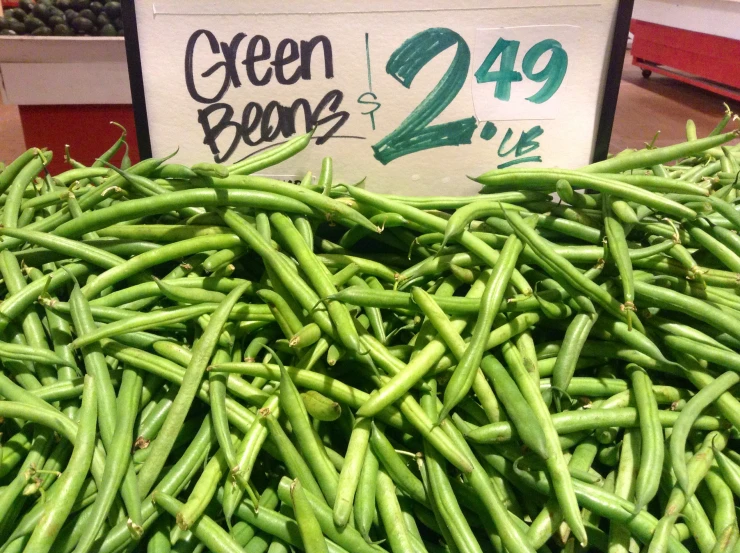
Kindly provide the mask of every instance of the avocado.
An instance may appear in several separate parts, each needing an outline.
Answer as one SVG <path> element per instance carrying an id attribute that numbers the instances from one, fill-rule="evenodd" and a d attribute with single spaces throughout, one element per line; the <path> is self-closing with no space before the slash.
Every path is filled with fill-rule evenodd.
<path id="1" fill-rule="evenodd" d="M 24 23 L 13 18 L 14 19 L 8 19 L 8 29 L 14 31 L 14 33 L 20 35 L 25 35 L 26 31 Z"/>
<path id="2" fill-rule="evenodd" d="M 44 22 L 37 18 L 33 16 L 29 16 L 24 22 L 25 28 L 27 33 L 30 33 L 39 28 L 44 26 Z"/>
<path id="3" fill-rule="evenodd" d="M 95 28 L 94 23 L 89 19 L 82 17 L 76 17 L 71 23 L 71 27 L 80 34 L 81 33 L 88 33 L 92 32 Z"/>
<path id="4" fill-rule="evenodd" d="M 71 0 L 56 0 L 56 7 L 61 10 L 64 11 L 71 8 Z"/>
<path id="5" fill-rule="evenodd" d="M 76 10 L 79 11 L 89 8 L 91 1 L 92 0 L 71 0 L 71 7 Z"/>
<path id="6" fill-rule="evenodd" d="M 98 28 L 101 28 L 106 25 L 111 23 L 108 17 L 105 13 L 100 13 L 97 17 L 95 21 Z"/>
<path id="7" fill-rule="evenodd" d="M 123 29 L 119 29 L 117 32 L 117 36 L 122 36 L 120 37 L 124 36 L 124 31 Z"/>
<path id="8" fill-rule="evenodd" d="M 34 8 L 35 4 L 32 0 L 21 0 L 18 4 L 19 8 L 23 9 L 26 13 L 31 13 Z"/>
<path id="9" fill-rule="evenodd" d="M 109 23 L 100 28 L 100 36 L 112 37 L 117 36 L 117 31 L 115 27 L 111 24 Z"/>
<path id="10" fill-rule="evenodd" d="M 0 36 L 14 36 L 18 34 L 14 31 L 10 29 L 0 29 Z"/>
<path id="11" fill-rule="evenodd" d="M 71 36 L 75 33 L 67 24 L 61 23 L 54 26 L 53 31 L 53 35 L 58 36 Z"/>
<path id="12" fill-rule="evenodd" d="M 113 21 L 113 23 L 117 30 L 122 30 L 123 28 L 123 22 L 122 18 L 119 17 Z"/>
<path id="13" fill-rule="evenodd" d="M 71 24 L 71 21 L 75 19 L 78 15 L 76 11 L 72 9 L 67 9 L 64 13 L 67 24 Z"/>
<path id="14" fill-rule="evenodd" d="M 66 19 L 62 16 L 54 15 L 49 17 L 47 21 L 47 25 L 52 29 L 57 25 L 66 23 Z"/>
<path id="15" fill-rule="evenodd" d="M 96 17 L 92 10 L 88 9 L 84 9 L 78 12 L 79 17 L 83 17 L 92 21 L 95 21 Z"/>
<path id="16" fill-rule="evenodd" d="M 90 8 L 96 16 L 97 15 L 98 15 L 102 12 L 104 8 L 104 4 L 101 2 L 95 0 L 90 3 Z"/>
<path id="17" fill-rule="evenodd" d="M 33 9 L 33 15 L 37 18 L 43 21 L 46 21 L 50 15 L 50 7 L 46 4 L 41 3 L 37 3 Z"/>
<path id="18" fill-rule="evenodd" d="M 120 17 L 122 12 L 120 2 L 116 1 L 110 1 L 105 4 L 104 11 L 112 21 Z"/>
<path id="19" fill-rule="evenodd" d="M 36 29 L 32 32 L 31 33 L 32 36 L 50 36 L 52 35 L 52 31 L 49 27 L 43 26 Z"/>
<path id="20" fill-rule="evenodd" d="M 23 22 L 28 16 L 25 11 L 19 8 L 15 8 L 15 9 L 8 10 L 8 14 L 13 18 L 19 21 Z"/>

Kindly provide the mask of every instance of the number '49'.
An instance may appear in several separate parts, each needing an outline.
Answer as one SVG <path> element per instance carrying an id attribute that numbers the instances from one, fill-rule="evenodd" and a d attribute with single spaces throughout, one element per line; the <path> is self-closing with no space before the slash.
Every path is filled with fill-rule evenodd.
<path id="1" fill-rule="evenodd" d="M 540 90 L 526 99 L 536 104 L 540 104 L 552 97 L 562 84 L 568 65 L 568 55 L 557 40 L 547 39 L 539 42 L 527 51 L 522 61 L 522 71 L 527 78 L 532 81 L 545 83 Z M 522 74 L 514 68 L 520 45 L 519 41 L 500 38 L 498 40 L 474 75 L 478 83 L 485 83 L 496 82 L 494 97 L 505 102 L 510 99 L 512 83 L 522 81 Z M 540 71 L 534 72 L 535 67 L 542 56 L 547 51 L 551 52 L 550 59 Z M 501 58 L 499 70 L 495 72 L 491 70 L 498 58 Z"/>

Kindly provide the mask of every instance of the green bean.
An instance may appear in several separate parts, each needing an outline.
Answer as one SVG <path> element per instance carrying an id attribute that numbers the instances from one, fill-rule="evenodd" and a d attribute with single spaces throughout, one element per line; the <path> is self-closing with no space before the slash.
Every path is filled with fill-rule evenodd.
<path id="1" fill-rule="evenodd" d="M 728 317 L 720 310 L 698 299 L 689 297 L 673 291 L 641 281 L 635 281 L 635 294 L 649 305 L 672 311 L 678 311 L 705 322 L 717 329 L 727 333 L 736 338 L 740 338 L 740 322 L 735 321 Z"/>
<path id="2" fill-rule="evenodd" d="M 335 400 L 352 408 L 357 409 L 367 401 L 369 394 L 358 389 L 349 386 L 335 379 L 328 376 L 291 367 L 287 367 L 287 372 L 293 382 L 298 386 L 315 390 Z M 264 378 L 271 381 L 280 380 L 281 376 L 280 368 L 276 365 L 248 362 L 243 363 L 227 363 L 209 366 L 209 370 L 240 373 Z M 401 415 L 395 407 L 388 407 L 377 416 L 397 428 L 407 428 L 402 419 Z"/>
<path id="3" fill-rule="evenodd" d="M 335 503 L 339 476 L 329 460 L 323 445 L 317 438 L 312 428 L 306 411 L 297 389 L 285 367 L 277 359 L 280 370 L 280 388 L 281 392 L 279 396 L 280 406 L 290 421 L 297 441 L 305 456 L 312 473 L 315 477 L 327 502 L 332 507 Z"/>
<path id="4" fill-rule="evenodd" d="M 668 542 L 671 535 L 671 532 L 679 515 L 674 515 L 665 516 L 659 520 L 658 525 L 657 525 L 649 544 L 648 553 L 665 553 L 668 548 Z"/>
<path id="5" fill-rule="evenodd" d="M 422 504 L 428 504 L 428 498 L 422 483 L 411 471 L 380 428 L 373 421 L 370 439 L 370 446 L 376 457 L 384 469 L 398 486 L 408 495 L 416 501 Z"/>
<path id="6" fill-rule="evenodd" d="M 193 349 L 192 358 L 183 376 L 183 383 L 175 399 L 165 422 L 158 436 L 150 446 L 152 452 L 138 474 L 139 491 L 142 496 L 148 493 L 162 469 L 172 447 L 177 433 L 181 427 L 197 392 L 203 374 L 216 346 L 216 342 L 230 311 L 247 288 L 247 284 L 242 284 L 233 290 L 219 306 L 212 316 L 206 331 Z"/>
<path id="7" fill-rule="evenodd" d="M 445 432 L 464 453 L 468 458 L 473 466 L 473 470 L 466 477 L 483 504 L 487 514 L 491 517 L 506 550 L 513 552 L 535 551 L 533 547 L 527 540 L 526 536 L 513 522 L 506 509 L 500 500 L 491 480 L 460 432 L 451 423 L 449 419 L 445 419 L 441 424 Z"/>
<path id="8" fill-rule="evenodd" d="M 342 410 L 339 403 L 324 396 L 318 392 L 312 390 L 301 394 L 301 398 L 309 415 L 316 420 L 327 422 L 331 422 L 336 420 L 341 416 Z"/>
<path id="9" fill-rule="evenodd" d="M 214 430 L 219 445 L 223 453 L 227 466 L 231 467 L 235 465 L 236 461 L 236 454 L 229 431 L 228 424 L 228 417 L 226 411 L 226 399 L 228 375 L 210 372 L 208 376 L 209 384 L 209 397 Z M 214 355 L 213 360 L 215 363 L 222 362 L 227 362 L 231 359 L 227 352 L 222 349 L 218 349 Z"/>
<path id="10" fill-rule="evenodd" d="M 481 311 L 476 322 L 471 340 L 460 360 L 457 367 L 445 389 L 444 398 L 444 406 L 440 414 L 440 420 L 446 417 L 449 412 L 469 391 L 483 355 L 486 340 L 507 286 L 508 286 L 517 258 L 523 247 L 522 243 L 516 236 L 512 235 L 508 239 L 492 272 L 488 279 L 485 290 L 481 298 Z"/>
<path id="11" fill-rule="evenodd" d="M 509 342 L 503 348 L 504 357 L 521 392 L 527 402 L 533 410 L 537 422 L 543 429 L 547 454 L 546 462 L 550 476 L 553 482 L 553 488 L 563 511 L 565 520 L 570 526 L 578 540 L 585 545 L 587 538 L 577 505 L 573 490 L 572 483 L 557 435 L 557 430 L 535 383 L 527 373 L 514 346 Z"/>
<path id="12" fill-rule="evenodd" d="M 115 437 L 108 448 L 105 469 L 103 476 L 103 485 L 99 488 L 97 497 L 92 507 L 94 514 L 80 537 L 76 550 L 82 553 L 89 551 L 112 505 L 129 467 L 130 453 L 133 442 L 132 433 L 141 393 L 142 379 L 134 369 L 125 369 L 122 381 L 116 408 L 116 416 Z M 142 531 L 141 526 L 142 516 L 140 502 L 136 505 L 138 512 L 129 512 L 133 532 L 140 536 Z"/>
<path id="13" fill-rule="evenodd" d="M 531 424 L 533 414 L 527 405 L 518 388 L 506 371 L 493 356 L 488 355 L 482 358 L 480 365 L 483 372 L 493 384 L 499 397 L 525 443 L 542 457 L 546 459 L 547 453 L 544 444 L 544 435 L 539 427 Z M 464 341 L 451 325 L 445 315 L 441 311 L 421 289 L 415 289 L 412 293 L 417 303 L 423 309 L 447 344 L 456 358 L 460 359 L 465 351 Z"/>
<path id="14" fill-rule="evenodd" d="M 307 498 L 300 481 L 296 479 L 290 484 L 290 495 L 303 546 L 306 553 L 328 553 L 328 548 L 321 527 Z"/>
<path id="15" fill-rule="evenodd" d="M 482 551 L 459 505 L 445 471 L 444 461 L 434 449 L 425 444 L 425 453 L 424 457 L 428 482 L 427 496 L 434 505 L 433 511 L 439 513 L 442 524 L 447 527 L 450 536 L 457 549 L 462 552 L 478 552 Z M 438 416 L 436 398 L 427 394 L 422 399 L 422 406 L 430 419 L 435 420 Z"/>
<path id="16" fill-rule="evenodd" d="M 610 293 L 582 275 L 579 271 L 566 260 L 549 254 L 544 240 L 537 235 L 534 229 L 529 228 L 517 214 L 513 212 L 507 214 L 508 219 L 524 242 L 537 249 L 538 253 L 546 258 L 558 275 L 566 279 L 568 283 L 575 287 L 583 293 L 592 297 L 617 319 L 628 320 L 620 305 Z M 633 317 L 633 323 L 638 330 L 642 331 L 641 325 L 637 319 Z"/>
<path id="17" fill-rule="evenodd" d="M 679 158 L 697 154 L 709 148 L 713 148 L 731 140 L 738 134 L 733 131 L 725 134 L 716 134 L 706 138 L 661 148 L 647 149 L 621 156 L 616 156 L 609 159 L 592 164 L 583 169 L 587 172 L 594 173 L 617 173 L 632 169 L 652 166 Z"/>
<path id="18" fill-rule="evenodd" d="M 223 504 L 224 512 L 228 520 L 232 517 L 236 505 L 241 502 L 244 490 L 250 491 L 249 482 L 257 457 L 268 435 L 268 431 L 265 425 L 265 418 L 264 413 L 278 415 L 278 397 L 273 394 L 264 403 L 258 417 L 254 421 L 238 446 L 233 464 L 229 465 L 230 473 L 238 485 L 232 490 L 229 502 L 225 499 Z"/>
<path id="19" fill-rule="evenodd" d="M 504 169 L 481 175 L 475 181 L 494 189 L 499 183 L 504 182 L 508 185 L 515 183 L 523 189 L 527 189 L 532 183 L 543 184 L 553 186 L 559 179 L 565 179 L 574 186 L 596 190 L 629 201 L 634 201 L 653 209 L 678 218 L 696 219 L 696 212 L 682 205 L 656 193 L 645 190 L 633 185 L 612 180 L 603 176 L 589 175 L 561 169 L 544 171 L 536 169 Z"/>
<path id="20" fill-rule="evenodd" d="M 358 530 L 369 543 L 369 535 L 373 521 L 378 517 L 375 508 L 375 502 L 377 475 L 379 467 L 379 463 L 375 455 L 369 446 L 366 450 L 357 486 L 353 507 L 353 511 L 356 525 Z"/>
<path id="21" fill-rule="evenodd" d="M 4 193 L 10 187 L 14 180 L 23 168 L 39 155 L 39 150 L 35 148 L 30 148 L 5 167 L 3 171 L 0 174 L 0 194 Z M 45 150 L 40 151 L 45 152 Z"/>
<path id="22" fill-rule="evenodd" d="M 712 499 L 714 513 L 712 524 L 715 535 L 718 539 L 722 536 L 724 530 L 728 527 L 737 527 L 737 518 L 735 512 L 735 507 L 733 494 L 731 489 L 724 480 L 716 468 L 711 468 L 708 472 L 704 481 Z"/>
<path id="23" fill-rule="evenodd" d="M 286 287 L 303 308 L 311 312 L 314 321 L 321 327 L 323 331 L 331 337 L 336 337 L 336 331 L 331 320 L 326 312 L 314 309 L 321 298 L 306 284 L 289 261 L 279 255 L 261 236 L 256 229 L 235 212 L 231 210 L 223 210 L 221 215 L 226 223 L 258 254 L 270 265 Z"/>
<path id="24" fill-rule="evenodd" d="M 259 415 L 264 418 L 265 423 L 271 438 L 275 444 L 288 471 L 288 474 L 295 479 L 300 479 L 306 489 L 311 493 L 318 497 L 322 497 L 322 492 L 308 465 L 288 437 L 274 416 L 269 412 L 264 412 Z"/>
<path id="25" fill-rule="evenodd" d="M 59 237 L 52 237 L 46 233 L 35 231 L 31 231 L 24 229 L 2 228 L 0 231 L 0 235 L 5 235 L 20 239 L 27 242 L 47 248 L 53 251 L 58 251 L 69 257 L 77 258 L 95 265 L 108 269 L 124 263 L 124 260 L 118 256 L 82 243 L 72 240 Z"/>
<path id="26" fill-rule="evenodd" d="M 304 326 L 299 317 L 293 310 L 287 301 L 279 294 L 272 290 L 264 289 L 256 291 L 258 296 L 267 303 L 275 306 L 275 308 L 282 317 L 286 324 L 291 336 Z"/>
<path id="27" fill-rule="evenodd" d="M 383 522 L 391 549 L 395 553 L 411 553 L 417 551 L 414 547 L 412 539 L 402 522 L 402 517 L 401 510 L 396 497 L 395 487 L 390 477 L 381 469 L 378 473 L 378 478 L 376 495 L 376 499 L 380 516 Z"/>
<path id="28" fill-rule="evenodd" d="M 348 255 L 344 253 L 323 253 L 316 256 L 322 263 L 328 267 L 345 267 L 351 264 L 357 265 L 362 273 L 367 275 L 371 275 L 389 282 L 395 282 L 398 277 L 398 273 L 381 262 L 356 256 Z"/>
<path id="29" fill-rule="evenodd" d="M 239 175 L 245 175 L 253 173 L 274 165 L 302 151 L 310 142 L 315 130 L 312 130 L 305 134 L 295 136 L 282 144 L 277 145 L 255 155 L 249 156 L 227 167 L 230 174 Z"/>
<path id="30" fill-rule="evenodd" d="M 80 218 L 60 224 L 54 231 L 55 235 L 66 237 L 75 237 L 87 232 L 97 230 L 132 218 L 158 214 L 182 207 L 194 206 L 203 207 L 214 207 L 228 205 L 244 207 L 270 207 L 293 213 L 312 214 L 310 208 L 298 201 L 269 192 L 262 192 L 247 190 L 234 190 L 218 191 L 211 189 L 192 189 L 185 191 L 169 193 L 147 198 L 137 199 L 83 214 Z"/>
<path id="31" fill-rule="evenodd" d="M 714 455 L 725 482 L 729 485 L 735 495 L 740 497 L 740 467 L 730 458 L 717 448 L 714 448 Z"/>
<path id="32" fill-rule="evenodd" d="M 357 187 L 350 187 L 348 191 L 352 197 L 379 209 L 398 213 L 410 220 L 424 227 L 433 232 L 444 232 L 446 225 L 444 219 L 398 202 L 394 202 L 378 195 L 368 192 Z M 493 267 L 497 262 L 499 254 L 478 238 L 474 236 L 469 232 L 465 231 L 458 237 L 458 242 L 472 253 L 484 261 L 489 267 Z M 522 294 L 532 293 L 530 286 L 516 269 L 512 276 L 513 283 Z"/>
<path id="33" fill-rule="evenodd" d="M 50 550 L 64 522 L 70 514 L 74 501 L 81 489 L 91 464 L 95 445 L 95 432 L 97 420 L 97 401 L 92 377 L 88 376 L 85 380 L 82 404 L 80 411 L 80 424 L 73 453 L 68 466 L 54 487 L 53 491 L 44 506 L 37 523 L 26 546 L 27 552 L 42 553 Z"/>
<path id="34" fill-rule="evenodd" d="M 670 440 L 670 448 L 671 464 L 680 487 L 689 496 L 689 480 L 685 457 L 685 445 L 687 436 L 703 410 L 731 387 L 740 382 L 740 374 L 727 372 L 718 377 L 715 381 L 698 392 L 687 404 L 680 414 L 674 425 Z"/>
<path id="35" fill-rule="evenodd" d="M 133 423 L 124 417 L 118 418 L 115 393 L 106 361 L 99 345 L 92 343 L 82 348 L 83 359 L 86 372 L 92 375 L 94 379 L 98 401 L 98 413 L 102 441 L 108 451 L 112 447 L 118 423 Z M 89 306 L 81 291 L 76 283 L 70 296 L 71 315 L 73 323 L 79 338 L 95 330 L 95 324 L 92 317 Z M 130 516 L 135 516 L 139 509 L 140 499 L 136 490 L 136 479 L 132 465 L 128 464 L 121 491 Z M 124 449 L 118 449 L 118 454 L 123 457 Z M 124 444 L 118 443 L 118 448 L 122 448 Z M 95 534 L 90 539 L 95 539 Z M 131 388 L 135 388 L 132 382 Z M 135 523 L 140 524 L 137 519 Z"/>
<path id="36" fill-rule="evenodd" d="M 653 384 L 648 374 L 641 368 L 635 365 L 628 365 L 637 409 L 640 428 L 640 464 L 635 485 L 635 508 L 639 511 L 651 502 L 657 493 L 660 480 L 659 476 L 663 465 L 664 455 L 663 434 L 658 407 L 653 391 Z"/>
<path id="37" fill-rule="evenodd" d="M 630 330 L 632 326 L 632 314 L 636 309 L 634 302 L 634 280 L 631 262 L 628 252 L 628 248 L 625 233 L 621 223 L 615 219 L 613 214 L 612 201 L 610 197 L 606 197 L 603 204 L 604 214 L 604 225 L 606 236 L 608 241 L 607 246 L 609 254 L 614 261 L 618 270 L 623 290 L 623 302 L 622 307 L 627 315 L 627 324 Z"/>
<path id="38" fill-rule="evenodd" d="M 640 464 L 640 452 L 637 431 L 626 430 L 620 451 L 619 464 L 613 494 L 630 501 L 636 490 L 636 477 L 637 468 Z M 622 552 L 627 553 L 630 544 L 631 534 L 628 528 L 616 521 L 611 521 L 609 529 L 609 550 L 615 553 Z"/>
<path id="39" fill-rule="evenodd" d="M 178 527 L 184 530 L 189 530 L 203 517 L 207 507 L 213 498 L 224 474 L 228 472 L 229 467 L 226 461 L 223 448 L 220 448 L 205 466 L 189 495 L 187 500 L 175 514 Z"/>
<path id="40" fill-rule="evenodd" d="M 666 193 L 683 194 L 696 196 L 695 200 L 700 200 L 702 196 L 708 196 L 707 191 L 702 187 L 679 180 L 666 177 L 625 173 L 610 173 L 608 176 L 609 179 L 630 184 L 657 193 Z"/>
<path id="41" fill-rule="evenodd" d="M 192 525 L 191 530 L 196 537 L 211 551 L 215 553 L 232 553 L 243 552 L 243 550 L 235 540 L 212 519 L 208 516 L 204 514 Z M 173 497 L 163 492 L 155 492 L 152 496 L 153 501 L 173 516 L 177 514 L 182 507 L 182 503 Z"/>
<path id="42" fill-rule="evenodd" d="M 52 152 L 43 152 L 36 149 L 35 154 L 16 174 L 8 190 L 7 197 L 2 216 L 2 226 L 8 228 L 14 228 L 18 226 L 18 218 L 23 197 L 24 192 L 33 179 L 52 159 Z"/>
<path id="43" fill-rule="evenodd" d="M 66 359 L 49 350 L 39 349 L 33 347 L 10 343 L 0 342 L 0 358 L 5 358 L 28 361 L 46 365 L 56 365 L 71 368 L 77 370 L 77 367 L 73 360 Z"/>

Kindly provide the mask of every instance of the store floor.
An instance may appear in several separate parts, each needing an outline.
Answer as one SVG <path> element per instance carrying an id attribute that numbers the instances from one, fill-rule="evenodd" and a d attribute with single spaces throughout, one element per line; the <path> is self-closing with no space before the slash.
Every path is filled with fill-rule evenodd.
<path id="1" fill-rule="evenodd" d="M 655 74 L 648 79 L 643 78 L 640 69 L 631 65 L 631 57 L 628 52 L 625 62 L 610 151 L 617 152 L 627 148 L 641 147 L 643 143 L 651 141 L 657 130 L 661 131 L 656 143 L 661 146 L 684 140 L 686 119 L 693 119 L 696 124 L 699 136 L 705 135 L 713 128 L 724 112 L 723 103 L 726 99 L 683 83 Z M 21 126 L 17 108 L 0 104 L 0 161 L 12 160 L 25 149 Z M 729 102 L 733 111 L 740 112 L 740 104 Z"/>

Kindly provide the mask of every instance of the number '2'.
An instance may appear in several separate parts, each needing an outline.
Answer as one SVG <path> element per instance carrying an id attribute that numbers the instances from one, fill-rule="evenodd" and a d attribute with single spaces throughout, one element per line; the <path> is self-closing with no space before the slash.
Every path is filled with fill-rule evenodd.
<path id="1" fill-rule="evenodd" d="M 456 53 L 447 71 L 435 87 L 398 127 L 373 146 L 374 157 L 384 165 L 404 155 L 436 147 L 469 144 L 477 125 L 475 118 L 471 117 L 437 125 L 429 125 L 451 102 L 464 85 L 470 63 L 470 50 L 462 37 L 454 31 L 444 28 L 431 28 L 417 34 L 406 41 L 392 54 L 386 66 L 386 72 L 397 80 L 404 87 L 409 88 L 418 72 L 436 56 L 450 47 L 457 45 Z"/>

